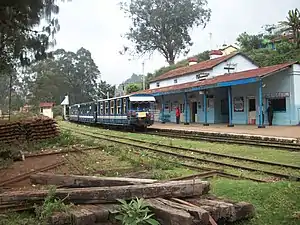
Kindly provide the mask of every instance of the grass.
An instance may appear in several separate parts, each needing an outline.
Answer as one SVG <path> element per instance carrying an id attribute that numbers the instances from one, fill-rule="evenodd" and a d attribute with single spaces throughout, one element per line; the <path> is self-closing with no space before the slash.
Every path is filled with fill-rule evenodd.
<path id="1" fill-rule="evenodd" d="M 87 155 L 79 158 L 77 157 L 73 159 L 77 166 L 80 170 L 92 175 L 96 173 L 100 170 L 104 170 L 115 169 L 113 175 L 117 176 L 118 175 L 126 176 L 126 173 L 122 173 L 122 168 L 133 168 L 137 172 L 143 172 L 144 178 L 161 179 L 167 179 L 194 174 L 196 172 L 192 170 L 184 168 L 176 164 L 176 159 L 169 158 L 168 160 L 174 163 L 167 162 L 165 157 L 163 158 L 159 155 L 152 154 L 146 151 L 138 151 L 134 148 L 127 146 L 116 144 L 106 141 L 94 139 L 80 134 L 76 135 L 78 139 L 84 140 L 87 142 L 93 142 L 93 145 L 100 146 L 102 150 L 89 151 Z M 157 158 L 153 158 L 154 155 Z M 112 175 L 111 173 L 106 175 Z M 117 170 L 120 169 L 120 172 Z"/>
<path id="2" fill-rule="evenodd" d="M 300 210 L 300 188 L 299 183 L 293 182 L 260 183 L 257 183 L 249 181 L 240 181 L 224 179 L 215 179 L 211 181 L 212 185 L 212 192 L 220 197 L 226 197 L 238 201 L 244 201 L 252 203 L 256 209 L 256 217 L 250 220 L 237 223 L 239 225 L 300 225 L 300 220 L 294 217 L 294 213 Z"/>
<path id="3" fill-rule="evenodd" d="M 300 176 L 300 171 L 298 170 L 281 167 L 277 166 L 273 166 L 244 161 L 242 160 L 235 160 L 227 158 L 221 157 L 217 157 L 198 153 L 188 152 L 182 150 L 170 149 L 169 152 L 175 152 L 179 153 L 183 155 L 193 156 L 202 159 L 209 159 L 209 160 L 222 162 L 234 165 L 238 165 L 245 166 L 252 168 L 257 169 L 273 172 L 283 173 L 290 176 Z M 226 172 L 234 174 L 240 176 L 249 176 L 254 178 L 272 180 L 277 180 L 271 175 L 264 174 L 265 173 L 234 168 L 227 166 L 218 165 L 213 163 L 205 163 L 197 161 L 180 159 L 180 162 L 190 162 L 187 164 L 190 164 L 198 166 L 202 166 L 211 167 L 215 168 L 222 169 Z M 78 127 L 77 126 L 77 130 L 85 132 L 91 132 L 81 128 L 82 126 Z M 97 130 L 93 130 L 93 134 L 104 134 Z M 132 143 L 132 141 L 122 140 L 124 142 Z M 163 157 L 168 159 L 169 155 L 164 155 Z M 154 153 L 154 155 L 160 155 L 160 153 Z M 149 144 L 145 144 L 145 146 L 152 146 Z M 158 139 L 160 138 L 164 139 L 164 137 L 157 137 Z M 174 146 L 172 142 L 168 144 Z M 106 131 L 106 134 L 110 132 L 111 131 Z M 98 129 L 96 128 L 90 128 L 93 129 Z M 168 150 L 164 148 L 163 150 Z M 276 149 L 272 151 L 277 151 Z M 148 150 L 148 155 L 150 152 Z M 290 151 L 286 153 L 291 153 Z M 159 142 L 159 140 L 156 141 Z"/>
<path id="4" fill-rule="evenodd" d="M 280 163 L 291 164 L 299 165 L 300 159 L 300 154 L 297 152 L 291 152 L 284 150 L 280 150 L 276 149 L 251 146 L 235 145 L 231 144 L 215 143 L 200 141 L 187 140 L 156 136 L 157 135 L 150 135 L 138 133 L 126 133 L 112 130 L 108 130 L 102 129 L 98 127 L 91 127 L 82 125 L 78 125 L 65 122 L 59 122 L 60 126 L 73 129 L 82 129 L 90 132 L 91 131 L 104 134 L 115 135 L 126 137 L 134 138 L 140 140 L 146 140 L 146 141 L 164 144 L 188 148 L 202 149 L 203 150 L 219 153 L 224 153 L 230 155 L 246 157 L 250 158 L 276 162 Z"/>

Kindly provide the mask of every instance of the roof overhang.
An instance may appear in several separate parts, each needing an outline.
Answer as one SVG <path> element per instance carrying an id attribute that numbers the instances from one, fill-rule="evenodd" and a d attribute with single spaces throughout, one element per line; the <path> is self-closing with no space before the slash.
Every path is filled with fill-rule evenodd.
<path id="1" fill-rule="evenodd" d="M 254 83 L 260 80 L 260 77 L 252 77 L 254 78 L 249 78 L 237 80 L 225 82 L 222 82 L 210 85 L 193 87 L 189 88 L 181 89 L 172 91 L 162 92 L 158 92 L 152 94 L 155 96 L 160 96 L 165 95 L 182 93 L 189 92 L 193 92 L 198 91 L 205 90 L 213 88 L 222 87 L 226 87 L 245 84 Z"/>
<path id="2" fill-rule="evenodd" d="M 154 102 L 156 101 L 154 96 L 130 96 L 129 99 L 131 102 Z"/>

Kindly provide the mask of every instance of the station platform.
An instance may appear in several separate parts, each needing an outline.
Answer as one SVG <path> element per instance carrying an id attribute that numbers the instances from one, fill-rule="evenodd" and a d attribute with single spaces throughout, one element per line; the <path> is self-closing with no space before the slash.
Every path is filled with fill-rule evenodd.
<path id="1" fill-rule="evenodd" d="M 262 138 L 281 139 L 290 140 L 290 141 L 294 140 L 295 142 L 299 142 L 300 138 L 300 126 L 266 126 L 266 128 L 259 128 L 254 125 L 236 125 L 233 127 L 229 127 L 225 124 L 211 124 L 208 126 L 204 126 L 201 124 L 189 124 L 189 125 L 169 123 L 164 124 L 157 122 L 150 127 L 156 129 L 171 130 L 190 131 L 194 132 L 217 133 L 229 135 L 248 136 L 258 136 Z"/>

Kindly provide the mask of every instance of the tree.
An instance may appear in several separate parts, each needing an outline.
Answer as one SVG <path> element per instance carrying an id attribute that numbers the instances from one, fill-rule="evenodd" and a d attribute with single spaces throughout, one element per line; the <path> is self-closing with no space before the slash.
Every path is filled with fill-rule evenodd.
<path id="1" fill-rule="evenodd" d="M 53 16 L 59 13 L 59 8 L 55 0 L 2 0 L 0 8 L 0 56 L 1 68 L 11 65 L 15 65 L 19 63 L 22 65 L 29 65 L 32 60 L 41 60 L 49 56 L 46 51 L 50 44 L 54 44 L 54 35 L 59 29 L 58 19 Z M 46 25 L 40 30 L 35 28 L 40 24 L 43 19 Z"/>
<path id="2" fill-rule="evenodd" d="M 129 40 L 134 43 L 134 52 L 142 55 L 148 53 L 152 54 L 155 50 L 156 51 L 163 55 L 166 60 L 170 65 L 174 64 L 176 57 L 183 53 L 187 53 L 189 49 L 187 48 L 192 45 L 191 38 L 188 32 L 193 28 L 201 25 L 205 27 L 207 22 L 210 20 L 211 10 L 207 8 L 207 0 L 155 0 L 151 1 L 145 0 L 131 0 L 129 4 L 121 3 L 121 8 L 129 17 L 132 21 L 133 25 L 125 36 Z M 125 47 L 124 51 L 127 51 L 128 47 Z"/>
<path id="3" fill-rule="evenodd" d="M 263 34 L 253 35 L 249 35 L 249 34 L 245 32 L 241 34 L 240 34 L 237 39 L 238 44 L 243 51 L 250 51 L 254 49 L 258 49 L 260 48 L 263 41 Z"/>
<path id="4" fill-rule="evenodd" d="M 116 89 L 115 85 L 111 85 L 106 82 L 101 80 L 97 85 L 96 92 L 96 96 L 95 98 L 99 99 L 103 99 L 107 98 L 107 93 L 109 93 L 109 97 L 111 98 L 114 97 L 115 93 L 115 87 Z"/>
<path id="5" fill-rule="evenodd" d="M 71 103 L 77 103 L 91 101 L 97 96 L 97 81 L 100 77 L 100 71 L 93 60 L 90 52 L 84 48 L 80 48 L 76 53 L 59 49 L 53 53 L 54 58 L 49 59 L 36 63 L 30 67 L 30 71 L 28 71 L 32 79 L 27 82 L 32 96 L 31 103 L 36 104 L 41 101 L 53 101 L 57 104 L 60 104 L 66 94 L 68 94 Z"/>
<path id="6" fill-rule="evenodd" d="M 300 48 L 300 12 L 297 8 L 293 10 L 289 10 L 288 15 L 286 19 L 286 21 L 281 21 L 280 24 L 283 28 L 283 31 L 288 31 L 292 33 L 294 41 L 296 44 L 296 48 Z"/>
<path id="7" fill-rule="evenodd" d="M 128 84 L 126 87 L 126 93 L 128 94 L 140 91 L 141 89 L 142 91 L 142 89 L 141 85 L 134 83 L 130 83 L 132 84 Z"/>

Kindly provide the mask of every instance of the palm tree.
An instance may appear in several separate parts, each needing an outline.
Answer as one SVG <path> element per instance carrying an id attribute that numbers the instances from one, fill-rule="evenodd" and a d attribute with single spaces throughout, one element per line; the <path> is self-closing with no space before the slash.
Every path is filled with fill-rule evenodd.
<path id="1" fill-rule="evenodd" d="M 293 10 L 289 10 L 287 18 L 286 19 L 288 20 L 280 22 L 281 27 L 282 25 L 283 31 L 288 31 L 292 33 L 294 41 L 296 44 L 296 48 L 300 48 L 300 12 L 298 8 L 297 8 Z"/>

